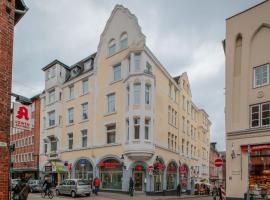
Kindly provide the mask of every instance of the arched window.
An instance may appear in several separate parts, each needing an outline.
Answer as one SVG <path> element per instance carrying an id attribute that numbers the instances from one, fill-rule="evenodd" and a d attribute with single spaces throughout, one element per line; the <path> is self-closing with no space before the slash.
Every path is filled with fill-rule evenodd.
<path id="1" fill-rule="evenodd" d="M 80 161 L 79 159 L 75 165 L 75 178 L 80 179 L 84 179 L 88 180 L 93 179 L 93 167 L 91 163 L 86 159 L 80 159 Z"/>
<path id="2" fill-rule="evenodd" d="M 115 54 L 116 50 L 116 44 L 115 39 L 111 39 L 108 45 L 108 56 L 110 56 L 114 54 Z"/>
<path id="3" fill-rule="evenodd" d="M 120 41 L 120 49 L 124 49 L 128 47 L 128 36 L 126 32 L 125 32 L 121 34 Z"/>
<path id="4" fill-rule="evenodd" d="M 154 191 L 161 191 L 163 190 L 163 186 L 164 182 L 163 179 L 164 169 L 166 168 L 164 164 L 164 161 L 162 159 L 158 158 L 157 158 L 154 164 L 154 169 L 153 173 L 154 179 Z"/>
<path id="5" fill-rule="evenodd" d="M 167 167 L 167 189 L 170 190 L 176 189 L 177 181 L 177 167 L 176 163 L 172 161 L 172 162 L 169 163 Z"/>
<path id="6" fill-rule="evenodd" d="M 235 50 L 234 65 L 234 76 L 239 76 L 241 73 L 241 68 L 242 52 L 242 36 L 243 35 L 239 34 L 236 39 L 235 46 Z"/>

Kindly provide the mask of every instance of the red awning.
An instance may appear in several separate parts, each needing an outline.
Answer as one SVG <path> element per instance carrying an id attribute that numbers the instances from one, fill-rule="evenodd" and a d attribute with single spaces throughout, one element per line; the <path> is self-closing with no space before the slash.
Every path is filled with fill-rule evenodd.
<path id="1" fill-rule="evenodd" d="M 270 149 L 270 144 L 262 144 L 260 145 L 250 145 L 250 150 L 257 150 L 266 149 Z M 248 151 L 248 145 L 244 145 L 246 146 L 241 146 L 241 150 L 244 151 Z"/>

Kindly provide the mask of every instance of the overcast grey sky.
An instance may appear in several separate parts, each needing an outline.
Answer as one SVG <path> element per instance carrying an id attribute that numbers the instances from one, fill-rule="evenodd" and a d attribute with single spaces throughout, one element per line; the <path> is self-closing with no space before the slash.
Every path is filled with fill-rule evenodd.
<path id="1" fill-rule="evenodd" d="M 218 141 L 218 149 L 225 150 L 224 123 L 224 55 L 221 42 L 225 37 L 225 19 L 262 1 L 260 0 L 138 0 L 24 0 L 30 10 L 16 27 L 15 34 L 13 81 L 13 92 L 30 97 L 42 91 L 44 87 L 44 76 L 41 68 L 53 60 L 58 59 L 66 64 L 70 65 L 96 51 L 100 36 L 115 4 L 121 4 L 128 8 L 136 15 L 146 37 L 146 42 L 148 46 L 173 77 L 187 71 L 189 78 L 194 102 L 200 107 L 205 109 L 209 115 L 212 122 L 211 135 L 211 141 Z"/>

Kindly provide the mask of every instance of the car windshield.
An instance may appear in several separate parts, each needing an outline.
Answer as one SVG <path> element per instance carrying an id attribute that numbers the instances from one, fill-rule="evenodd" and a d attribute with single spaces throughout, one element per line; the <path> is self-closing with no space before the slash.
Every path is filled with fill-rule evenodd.
<path id="1" fill-rule="evenodd" d="M 78 185 L 88 185 L 88 181 L 86 180 L 79 180 L 77 181 Z"/>

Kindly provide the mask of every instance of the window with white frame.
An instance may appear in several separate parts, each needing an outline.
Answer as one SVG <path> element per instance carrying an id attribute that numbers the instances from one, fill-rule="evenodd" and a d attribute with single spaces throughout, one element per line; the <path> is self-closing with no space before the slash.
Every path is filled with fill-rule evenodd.
<path id="1" fill-rule="evenodd" d="M 267 102 L 265 103 L 253 105 L 250 108 L 250 124 L 251 128 L 255 128 L 260 127 L 270 126 L 270 102 Z"/>
<path id="2" fill-rule="evenodd" d="M 130 89 L 128 85 L 127 90 L 127 104 L 129 107 L 130 103 Z"/>
<path id="3" fill-rule="evenodd" d="M 135 85 L 134 83 L 134 104 L 139 105 L 140 103 L 140 98 L 141 88 L 141 84 L 140 83 L 136 83 Z"/>
<path id="4" fill-rule="evenodd" d="M 53 90 L 49 92 L 49 104 L 56 102 L 55 101 L 55 90 Z"/>
<path id="5" fill-rule="evenodd" d="M 52 111 L 48 113 L 49 122 L 49 126 L 54 126 L 55 124 L 55 111 Z"/>
<path id="6" fill-rule="evenodd" d="M 129 123 L 129 119 L 126 119 L 126 131 L 127 137 L 127 141 L 129 141 L 130 135 L 130 131 L 129 130 L 130 128 Z"/>
<path id="7" fill-rule="evenodd" d="M 269 84 L 269 64 L 264 64 L 266 65 L 259 66 L 254 68 L 254 87 L 264 86 L 265 85 Z"/>
<path id="8" fill-rule="evenodd" d="M 69 93 L 68 96 L 69 94 L 69 99 L 73 99 L 75 96 L 74 85 L 72 85 L 68 87 L 68 91 Z"/>
<path id="9" fill-rule="evenodd" d="M 72 107 L 73 108 L 69 108 L 68 111 L 68 122 L 69 124 L 74 123 L 74 108 Z"/>
<path id="10" fill-rule="evenodd" d="M 68 133 L 68 148 L 69 150 L 73 149 L 73 133 Z"/>
<path id="11" fill-rule="evenodd" d="M 88 78 L 87 80 L 83 80 L 82 83 L 82 95 L 87 94 L 89 91 L 89 85 Z"/>
<path id="12" fill-rule="evenodd" d="M 84 71 L 87 71 L 91 69 L 92 61 L 91 59 L 85 62 L 84 63 Z"/>
<path id="13" fill-rule="evenodd" d="M 108 56 L 110 56 L 116 53 L 116 43 L 114 39 L 111 39 L 108 46 Z"/>
<path id="14" fill-rule="evenodd" d="M 128 37 L 127 33 L 123 33 L 120 38 L 120 49 L 124 49 L 128 47 Z"/>
<path id="15" fill-rule="evenodd" d="M 85 129 L 86 130 L 82 130 L 81 133 L 81 138 L 82 144 L 81 142 L 82 146 L 83 147 L 87 147 L 87 130 Z"/>
<path id="16" fill-rule="evenodd" d="M 107 95 L 107 112 L 110 113 L 115 112 L 115 93 L 114 93 Z"/>
<path id="17" fill-rule="evenodd" d="M 82 120 L 84 120 L 88 119 L 88 103 L 87 102 L 82 104 L 81 105 L 81 116 Z"/>
<path id="18" fill-rule="evenodd" d="M 140 139 L 140 118 L 134 118 L 134 139 Z"/>
<path id="19" fill-rule="evenodd" d="M 141 53 L 135 53 L 134 56 L 134 67 L 136 72 L 140 71 L 140 67 L 141 57 Z"/>
<path id="20" fill-rule="evenodd" d="M 121 79 L 121 64 L 116 64 L 118 65 L 113 66 L 113 81 L 117 81 Z"/>
<path id="21" fill-rule="evenodd" d="M 146 84 L 145 87 L 145 103 L 146 105 L 150 105 L 151 99 L 151 85 L 150 84 Z"/>
<path id="22" fill-rule="evenodd" d="M 150 119 L 145 119 L 145 140 L 149 140 L 150 128 Z"/>
<path id="23" fill-rule="evenodd" d="M 54 137 L 52 137 L 50 141 L 51 143 L 51 152 L 56 152 L 57 150 L 57 139 Z"/>
<path id="24" fill-rule="evenodd" d="M 116 141 L 116 124 L 111 124 L 106 126 L 107 134 L 107 144 L 115 143 Z"/>

